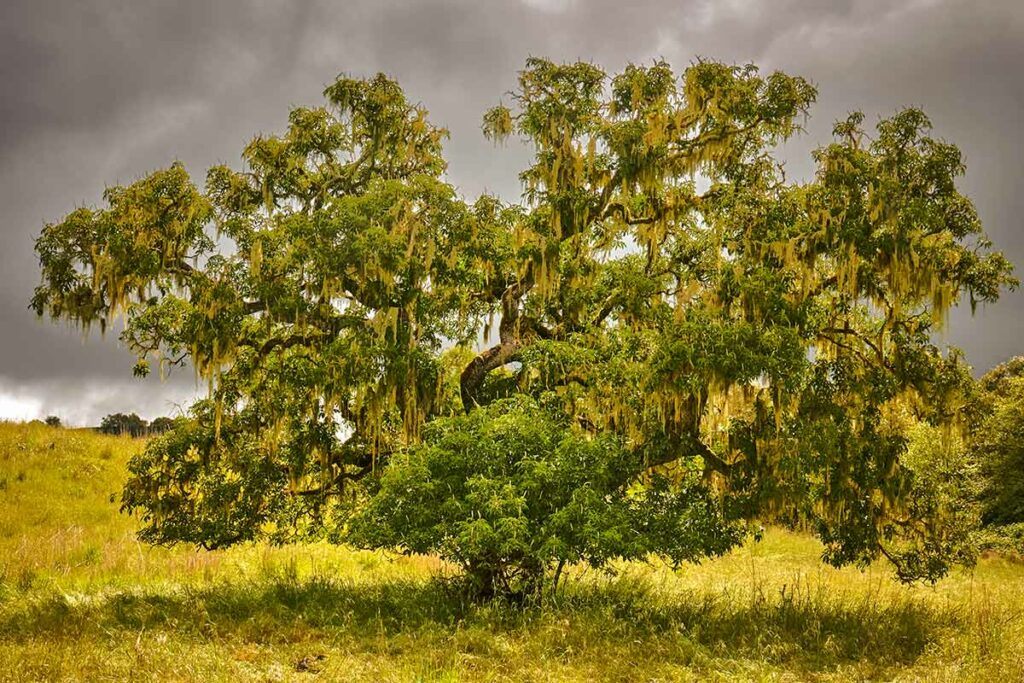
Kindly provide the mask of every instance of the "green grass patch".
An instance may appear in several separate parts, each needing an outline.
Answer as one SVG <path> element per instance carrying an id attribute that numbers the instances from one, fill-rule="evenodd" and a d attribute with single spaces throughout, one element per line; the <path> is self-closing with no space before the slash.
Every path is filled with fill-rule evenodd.
<path id="1" fill-rule="evenodd" d="M 388 556 L 319 544 L 286 548 L 248 545 L 215 552 L 147 547 L 134 540 L 135 521 L 117 512 L 116 495 L 138 441 L 33 425 L 0 424 L 0 663 L 0 680 L 435 680 L 458 681 L 493 680 L 867 680 L 1024 681 L 1024 565 L 998 556 L 986 557 L 973 572 L 958 572 L 934 586 L 905 587 L 894 583 L 886 566 L 837 570 L 820 565 L 820 547 L 812 538 L 777 530 L 723 558 L 675 570 L 660 563 L 619 565 L 613 574 L 578 570 L 542 609 L 468 604 L 446 579 L 446 568 L 433 558 Z"/>

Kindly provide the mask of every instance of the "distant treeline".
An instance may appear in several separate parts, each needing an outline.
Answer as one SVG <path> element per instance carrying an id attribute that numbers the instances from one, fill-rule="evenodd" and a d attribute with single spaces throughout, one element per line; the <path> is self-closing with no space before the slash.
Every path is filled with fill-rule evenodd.
<path id="1" fill-rule="evenodd" d="M 134 437 L 139 437 L 163 434 L 172 429 L 175 423 L 174 418 L 166 417 L 159 417 L 149 422 L 134 413 L 126 414 L 120 413 L 106 415 L 102 420 L 100 426 L 92 429 L 98 432 L 113 435 L 126 435 Z M 45 418 L 45 424 L 54 427 L 62 427 L 62 421 L 58 416 L 50 415 Z"/>
<path id="2" fill-rule="evenodd" d="M 134 413 L 128 414 L 116 413 L 105 416 L 96 430 L 101 433 L 115 435 L 127 435 L 133 437 L 139 437 L 162 434 L 173 428 L 174 419 L 169 417 L 159 417 L 149 422 Z"/>

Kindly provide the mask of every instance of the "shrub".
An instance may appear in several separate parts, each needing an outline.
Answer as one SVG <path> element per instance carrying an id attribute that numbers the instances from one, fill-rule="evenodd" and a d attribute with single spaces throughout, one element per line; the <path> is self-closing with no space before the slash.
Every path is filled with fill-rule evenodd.
<path id="1" fill-rule="evenodd" d="M 584 562 L 597 568 L 614 558 L 641 558 L 657 552 L 677 563 L 727 551 L 744 537 L 744 525 L 730 522 L 693 471 L 672 484 L 662 476 L 652 476 L 642 485 L 629 479 L 641 469 L 633 460 L 637 457 L 613 434 L 590 435 L 567 424 L 528 396 L 502 400 L 466 415 L 437 420 L 426 427 L 423 444 L 392 458 L 370 503 L 351 520 L 349 539 L 361 547 L 396 549 L 412 553 L 435 553 L 464 569 L 471 592 L 480 597 L 503 595 L 518 598 L 540 596 L 548 570 L 555 585 L 564 563 Z"/>
<path id="2" fill-rule="evenodd" d="M 1024 523 L 1024 375 L 1024 358 L 1018 357 L 995 368 L 985 375 L 979 383 L 980 393 L 977 403 L 980 418 L 972 435 L 972 447 L 980 464 L 984 485 L 982 493 L 983 509 L 982 519 L 986 525 L 1000 526 Z"/>
<path id="3" fill-rule="evenodd" d="M 954 562 L 968 567 L 975 563 L 979 541 L 984 542 L 979 530 L 982 506 L 978 503 L 982 480 L 975 457 L 961 437 L 954 431 L 919 422 L 908 429 L 908 445 L 905 461 L 912 475 L 909 513 L 911 517 L 928 520 L 925 537 L 919 545 L 894 543 L 890 552 L 901 555 L 897 566 L 903 571 L 912 571 L 916 576 L 934 581 L 942 577 Z"/>

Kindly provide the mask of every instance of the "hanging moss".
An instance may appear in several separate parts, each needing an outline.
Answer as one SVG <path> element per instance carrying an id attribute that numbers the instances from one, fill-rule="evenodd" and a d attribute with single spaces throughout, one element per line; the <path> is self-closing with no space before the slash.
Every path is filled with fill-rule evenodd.
<path id="1" fill-rule="evenodd" d="M 923 508 L 903 457 L 910 418 L 955 425 L 967 376 L 956 354 L 943 354 L 931 339 L 961 297 L 990 302 L 1013 281 L 1008 262 L 989 248 L 970 202 L 955 189 L 963 166 L 956 148 L 929 137 L 927 118 L 915 110 L 899 112 L 866 136 L 858 114 L 836 126 L 836 140 L 813 153 L 818 172 L 810 183 L 792 184 L 771 156 L 778 143 L 797 131 L 815 93 L 803 78 L 698 60 L 677 77 L 666 64 L 632 65 L 610 78 L 596 66 L 530 59 L 510 102 L 486 112 L 482 132 L 496 142 L 515 134 L 533 147 L 534 157 L 521 175 L 524 199 L 514 206 L 486 196 L 469 206 L 443 178 L 445 136 L 389 77 L 341 78 L 325 90 L 325 106 L 292 110 L 286 132 L 254 138 L 243 152 L 244 170 L 211 169 L 202 193 L 178 164 L 129 186 L 108 189 L 104 208 L 79 210 L 44 230 L 37 243 L 44 278 L 31 303 L 37 312 L 103 330 L 119 315 L 126 319 L 125 342 L 140 358 L 140 373 L 154 360 L 163 373 L 187 362 L 210 389 L 183 430 L 158 443 L 134 464 L 128 506 L 149 512 L 147 537 L 218 545 L 267 534 L 280 541 L 347 518 L 340 508 L 358 498 L 350 480 L 376 475 L 447 424 L 442 419 L 521 393 L 582 444 L 613 437 L 630 459 L 615 491 L 633 504 L 665 484 L 662 501 L 699 492 L 705 511 L 749 519 L 777 518 L 814 525 L 836 563 L 868 560 L 896 538 L 921 552 L 919 533 L 942 535 L 939 512 L 904 531 L 895 521 Z M 445 345 L 473 346 L 486 344 L 453 368 L 441 356 Z M 235 242 L 221 254 L 211 235 Z M 697 175 L 710 187 L 698 194 Z"/>

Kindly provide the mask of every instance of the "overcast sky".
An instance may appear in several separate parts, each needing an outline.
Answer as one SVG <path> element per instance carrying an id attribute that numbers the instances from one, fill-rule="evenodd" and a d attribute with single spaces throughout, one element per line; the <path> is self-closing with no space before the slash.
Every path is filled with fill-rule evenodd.
<path id="1" fill-rule="evenodd" d="M 524 153 L 513 146 L 497 149 L 480 136 L 480 115 L 510 89 L 527 56 L 591 60 L 613 73 L 628 63 L 663 57 L 681 71 L 696 55 L 786 71 L 812 79 L 821 90 L 806 134 L 784 150 L 791 177 L 807 177 L 810 148 L 827 141 L 832 122 L 854 108 L 865 111 L 870 123 L 906 104 L 923 107 L 933 120 L 937 134 L 961 146 L 970 169 L 961 187 L 974 199 L 993 241 L 1024 269 L 1024 187 L 1024 0 L 541 0 L 387 1 L 127 0 L 1 0 L 0 15 L 0 418 L 26 419 L 55 413 L 73 424 L 93 424 L 110 411 L 136 411 L 148 418 L 171 413 L 197 391 L 188 373 L 164 383 L 131 379 L 132 358 L 112 337 L 86 337 L 63 325 L 37 320 L 25 307 L 38 278 L 32 243 L 44 223 L 57 220 L 79 205 L 97 205 L 105 185 L 125 183 L 180 158 L 198 180 L 214 162 L 237 164 L 242 147 L 254 133 L 281 130 L 290 106 L 319 103 L 322 88 L 340 74 L 390 73 L 452 133 L 446 148 L 450 178 L 469 199 L 485 190 L 515 200 Z M 972 318 L 965 306 L 954 313 L 946 341 L 962 347 L 978 372 L 1024 350 L 1024 293 L 1018 292 Z"/>

